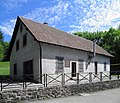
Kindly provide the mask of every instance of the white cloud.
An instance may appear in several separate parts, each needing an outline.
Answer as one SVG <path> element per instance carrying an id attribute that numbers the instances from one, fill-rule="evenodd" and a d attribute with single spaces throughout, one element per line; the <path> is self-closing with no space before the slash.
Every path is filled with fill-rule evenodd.
<path id="1" fill-rule="evenodd" d="M 60 17 L 56 15 L 57 16 L 52 17 L 54 18 L 50 18 L 49 17 L 48 22 L 52 24 L 60 20 Z"/>
<path id="2" fill-rule="evenodd" d="M 56 24 L 59 22 L 61 22 L 61 19 L 65 18 L 68 12 L 68 10 L 69 4 L 66 2 L 61 1 L 63 0 L 59 0 L 57 4 L 49 8 L 48 7 L 42 8 L 43 7 L 37 8 L 34 10 L 33 10 L 29 13 L 23 16 L 25 17 L 33 20 L 39 22 L 48 22 L 49 24 L 50 25 L 54 27 L 56 27 Z M 10 21 L 6 21 L 0 25 L 0 27 L 3 33 L 8 35 L 12 35 L 13 29 L 15 24 L 15 20 L 8 20 Z M 12 9 L 16 7 L 16 6 L 20 6 L 21 3 L 29 1 L 27 0 L 19 0 L 14 4 L 15 1 L 13 0 L 9 0 L 9 2 L 6 2 L 6 8 L 9 7 L 11 7 L 8 9 Z"/>
<path id="3" fill-rule="evenodd" d="M 84 31 L 96 31 L 109 29 L 111 27 L 116 27 L 120 24 L 120 20 L 116 22 L 113 21 L 117 21 L 115 20 L 120 19 L 120 0 L 110 0 L 102 1 L 104 0 L 99 1 L 95 0 L 75 0 L 75 3 L 79 5 L 83 6 L 86 4 L 84 3 L 89 3 L 89 5 L 90 5 L 88 10 L 85 9 L 88 7 L 84 8 L 83 9 L 83 14 L 84 12 L 86 16 L 82 17 L 84 18 L 79 18 L 79 21 L 75 21 L 75 22 L 79 23 L 75 25 L 75 24 L 71 26 L 69 26 L 75 30 L 78 29 Z"/>
<path id="4" fill-rule="evenodd" d="M 15 23 L 16 20 L 12 20 L 14 19 L 4 22 L 1 26 L 0 24 L 0 27 L 1 30 L 4 34 L 12 36 L 13 31 Z"/>
<path id="5" fill-rule="evenodd" d="M 5 7 L 8 11 L 11 10 L 17 9 L 18 8 L 22 6 L 22 4 L 27 2 L 29 0 L 2 0 L 4 1 L 0 1 L 2 2 L 1 5 Z"/>
<path id="6" fill-rule="evenodd" d="M 49 25 L 66 31 L 68 32 L 85 31 L 94 31 L 107 30 L 111 27 L 115 27 L 116 28 L 120 23 L 120 0 L 73 0 L 75 1 L 69 0 L 64 1 L 62 0 L 57 0 L 57 3 L 49 7 L 43 7 L 37 8 L 29 12 L 28 14 L 24 15 L 24 17 L 31 19 L 38 22 L 48 22 Z M 13 31 L 14 20 L 8 20 L 10 21 L 3 23 L 5 24 L 0 25 L 0 28 L 4 30 L 7 34 L 11 35 L 12 29 Z M 24 3 L 28 1 L 29 0 L 18 0 L 19 2 L 14 5 L 21 5 L 21 3 Z M 14 0 L 9 0 L 12 1 Z"/>
<path id="7" fill-rule="evenodd" d="M 59 22 L 60 23 L 62 19 L 63 19 L 68 15 L 69 15 L 68 7 L 70 6 L 69 2 L 64 2 L 61 0 L 59 0 L 57 4 L 53 6 L 48 8 L 48 7 L 41 8 L 43 7 L 37 8 L 29 13 L 29 14 L 24 15 L 24 17 L 26 17 L 39 22 L 47 22 L 51 25 L 55 25 Z"/>

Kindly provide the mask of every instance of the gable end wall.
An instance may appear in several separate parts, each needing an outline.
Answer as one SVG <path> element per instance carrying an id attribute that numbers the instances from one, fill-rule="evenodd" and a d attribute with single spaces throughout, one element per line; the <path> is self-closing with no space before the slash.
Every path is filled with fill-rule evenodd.
<path id="1" fill-rule="evenodd" d="M 23 62 L 30 61 L 28 60 L 33 60 L 33 73 L 37 75 L 39 74 L 39 56 L 40 52 L 39 52 L 40 50 L 39 45 L 37 41 L 35 41 L 34 37 L 30 34 L 28 30 L 26 30 L 26 28 L 22 23 L 22 32 L 20 32 L 20 25 L 17 33 L 17 34 L 12 50 L 10 60 L 10 74 L 13 75 L 13 72 L 14 64 L 17 63 L 17 73 L 18 75 L 22 75 L 23 73 Z M 27 44 L 24 48 L 23 45 L 23 37 L 26 32 L 27 34 Z M 19 40 L 19 49 L 20 50 L 16 51 L 16 41 Z"/>

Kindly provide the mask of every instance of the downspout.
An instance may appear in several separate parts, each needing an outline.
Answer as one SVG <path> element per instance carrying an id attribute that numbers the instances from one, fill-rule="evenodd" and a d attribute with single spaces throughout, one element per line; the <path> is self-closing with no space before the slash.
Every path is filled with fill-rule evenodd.
<path id="1" fill-rule="evenodd" d="M 95 66 L 95 62 L 96 50 L 96 44 L 97 40 L 95 40 L 97 39 L 93 40 L 93 55 L 92 59 L 93 59 L 94 70 L 94 72 L 96 67 Z"/>
<path id="2" fill-rule="evenodd" d="M 87 70 L 88 66 L 90 63 L 91 59 L 94 64 L 94 59 L 96 55 L 96 42 L 97 42 L 97 40 L 94 40 L 92 44 L 92 50 L 93 50 L 93 52 L 91 56 L 90 54 L 88 55 L 88 60 L 87 60 L 86 70 Z M 89 52 L 88 53 L 89 53 Z"/>
<path id="3" fill-rule="evenodd" d="M 93 59 L 95 57 L 96 53 L 96 42 L 98 41 L 94 40 L 93 43 Z"/>
<path id="4" fill-rule="evenodd" d="M 39 71 L 40 79 L 40 83 L 42 83 L 42 48 L 40 42 L 39 43 Z"/>

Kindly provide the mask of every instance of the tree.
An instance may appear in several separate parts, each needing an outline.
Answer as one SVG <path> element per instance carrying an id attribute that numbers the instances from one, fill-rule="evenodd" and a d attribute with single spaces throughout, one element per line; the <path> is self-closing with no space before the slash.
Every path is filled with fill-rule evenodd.
<path id="1" fill-rule="evenodd" d="M 88 32 L 78 32 L 74 33 L 74 34 L 85 38 L 93 41 L 94 40 L 96 39 L 97 40 L 97 44 L 104 48 L 104 49 L 114 56 L 115 57 L 111 59 L 111 63 L 120 63 L 120 29 L 117 29 L 111 28 L 107 31 L 101 32 L 103 31 L 97 32 L 92 32 L 94 33 Z"/>
<path id="2" fill-rule="evenodd" d="M 2 61 L 4 57 L 4 51 L 3 42 L 4 44 L 3 38 L 3 34 L 0 29 L 0 61 Z"/>
<path id="3" fill-rule="evenodd" d="M 9 44 L 8 42 L 4 42 L 4 37 L 2 31 L 0 29 L 0 61 L 8 61 L 9 59 L 7 55 L 8 52 Z"/>
<path id="4" fill-rule="evenodd" d="M 4 57 L 3 61 L 9 61 L 8 55 L 9 43 L 10 42 L 4 42 Z"/>
<path id="5" fill-rule="evenodd" d="M 97 44 L 101 45 L 103 38 L 104 35 L 102 31 L 98 32 L 99 31 L 95 32 L 89 32 L 85 31 L 87 32 L 79 32 L 73 33 L 73 34 L 83 37 L 92 41 L 97 40 Z"/>

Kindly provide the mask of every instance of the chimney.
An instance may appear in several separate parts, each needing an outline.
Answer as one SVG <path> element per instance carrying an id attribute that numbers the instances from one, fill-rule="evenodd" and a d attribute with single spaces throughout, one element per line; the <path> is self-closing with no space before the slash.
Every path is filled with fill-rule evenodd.
<path id="1" fill-rule="evenodd" d="M 49 23 L 45 22 L 42 24 L 49 25 L 47 24 Z"/>

